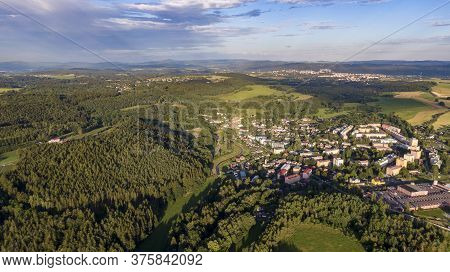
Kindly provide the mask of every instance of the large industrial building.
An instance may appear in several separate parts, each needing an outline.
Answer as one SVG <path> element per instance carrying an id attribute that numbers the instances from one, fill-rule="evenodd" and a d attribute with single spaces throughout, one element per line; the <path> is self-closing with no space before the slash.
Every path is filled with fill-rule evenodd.
<path id="1" fill-rule="evenodd" d="M 450 193 L 449 188 L 438 184 L 421 184 L 417 185 L 413 184 L 408 184 L 404 185 L 400 185 L 396 187 L 390 187 L 385 191 L 379 192 L 384 201 L 388 203 L 392 208 L 397 209 L 410 210 L 429 209 L 442 207 L 450 204 Z"/>

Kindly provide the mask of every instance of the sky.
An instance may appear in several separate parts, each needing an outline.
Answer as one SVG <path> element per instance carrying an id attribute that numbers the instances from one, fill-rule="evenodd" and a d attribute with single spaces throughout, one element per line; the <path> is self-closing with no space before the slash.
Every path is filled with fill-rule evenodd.
<path id="1" fill-rule="evenodd" d="M 235 59 L 297 61 L 418 60 L 450 60 L 450 1 L 446 0 L 226 0 L 22 0 L 0 0 L 0 62 L 11 61 L 44 62 L 102 62 L 106 61 L 129 62 L 159 61 L 169 59 L 184 60 Z"/>

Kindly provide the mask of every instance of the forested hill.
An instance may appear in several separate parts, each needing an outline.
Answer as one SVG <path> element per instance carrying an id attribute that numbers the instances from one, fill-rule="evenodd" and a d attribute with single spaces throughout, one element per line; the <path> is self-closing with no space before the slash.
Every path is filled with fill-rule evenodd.
<path id="1" fill-rule="evenodd" d="M 192 142 L 191 137 L 154 125 L 158 123 L 141 121 L 139 133 L 136 126 L 128 123 L 122 124 L 95 137 L 89 137 L 60 144 L 40 144 L 23 151 L 20 162 L 16 169 L 1 179 L 0 202 L 3 208 L 0 214 L 0 251 L 112 251 L 133 250 L 137 242 L 148 236 L 161 216 L 168 201 L 173 199 L 195 184 L 204 181 L 210 170 L 210 151 Z"/>
<path id="2" fill-rule="evenodd" d="M 316 184 L 312 183 L 305 188 L 286 187 L 282 184 L 274 183 L 270 180 L 255 179 L 251 181 L 247 179 L 243 181 L 225 178 L 216 189 L 210 191 L 207 198 L 196 206 L 180 215 L 170 231 L 170 249 L 178 251 L 277 251 L 284 240 L 289 238 L 295 230 L 296 226 L 304 224 L 313 224 L 317 226 L 327 226 L 339 231 L 346 236 L 358 242 L 367 251 L 431 251 L 448 250 L 444 234 L 441 230 L 419 220 L 405 220 L 403 216 L 390 213 L 386 205 L 381 202 L 375 201 L 367 202 L 354 192 L 338 193 L 327 187 L 319 188 Z M 316 242 L 320 243 L 323 239 L 316 235 Z"/>

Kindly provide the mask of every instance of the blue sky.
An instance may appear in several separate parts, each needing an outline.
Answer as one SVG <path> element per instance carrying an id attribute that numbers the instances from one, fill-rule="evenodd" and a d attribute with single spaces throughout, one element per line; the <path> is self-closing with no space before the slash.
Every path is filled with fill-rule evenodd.
<path id="1" fill-rule="evenodd" d="M 439 9 L 364 52 L 355 56 L 350 60 L 450 60 L 450 5 L 447 0 L 228 0 L 27 0 L 0 0 L 0 61 L 55 61 L 59 62 L 78 61 L 99 62 L 104 61 L 91 53 L 93 52 L 111 61 L 135 62 L 170 59 L 231 59 L 238 58 L 264 60 L 304 61 L 343 61 L 359 51 L 439 7 Z M 84 50 L 73 44 L 69 39 L 90 50 Z"/>

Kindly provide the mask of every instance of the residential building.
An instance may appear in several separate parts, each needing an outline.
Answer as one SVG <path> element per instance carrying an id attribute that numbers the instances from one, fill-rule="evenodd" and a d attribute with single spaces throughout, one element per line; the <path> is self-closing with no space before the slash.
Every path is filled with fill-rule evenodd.
<path id="1" fill-rule="evenodd" d="M 275 148 L 273 149 L 273 153 L 277 155 L 283 153 L 285 151 L 284 147 L 282 148 Z"/>
<path id="2" fill-rule="evenodd" d="M 415 147 L 419 146 L 418 145 L 418 139 L 414 138 L 411 138 L 410 141 L 410 146 Z"/>
<path id="3" fill-rule="evenodd" d="M 298 165 L 297 165 L 292 168 L 292 172 L 295 174 L 299 173 L 301 171 L 301 167 Z"/>
<path id="4" fill-rule="evenodd" d="M 369 166 L 369 161 L 367 160 L 358 160 L 360 161 L 356 161 L 359 165 L 364 166 Z"/>
<path id="5" fill-rule="evenodd" d="M 344 160 L 341 158 L 333 158 L 333 166 L 338 167 L 342 166 L 344 164 Z"/>
<path id="6" fill-rule="evenodd" d="M 288 176 L 287 177 L 286 175 L 284 179 L 285 183 L 290 184 L 292 184 L 300 181 L 301 180 L 301 176 L 298 174 L 293 174 Z"/>
<path id="7" fill-rule="evenodd" d="M 328 149 L 324 150 L 324 153 L 328 155 L 337 155 L 341 152 L 340 151 L 339 149 Z"/>
<path id="8" fill-rule="evenodd" d="M 331 161 L 329 160 L 318 160 L 317 163 L 317 167 L 328 167 L 330 165 Z"/>
<path id="9" fill-rule="evenodd" d="M 403 159 L 410 163 L 413 163 L 415 160 L 415 156 L 413 154 L 409 153 L 407 154 L 405 154 L 403 158 L 405 158 Z"/>
<path id="10" fill-rule="evenodd" d="M 421 152 L 420 150 L 418 151 L 411 151 L 411 153 L 414 157 L 415 160 L 419 160 L 421 156 Z"/>
<path id="11" fill-rule="evenodd" d="M 403 168 L 406 168 L 407 166 L 408 161 L 406 159 L 402 158 L 397 158 L 396 161 L 396 166 L 399 166 Z"/>
<path id="12" fill-rule="evenodd" d="M 308 168 L 304 170 L 302 174 L 302 178 L 305 179 L 309 179 L 312 174 L 312 169 L 310 168 Z"/>
<path id="13" fill-rule="evenodd" d="M 285 169 L 281 169 L 278 173 L 278 179 L 280 179 L 282 177 L 286 176 L 286 175 L 288 171 Z"/>
<path id="14" fill-rule="evenodd" d="M 399 174 L 401 169 L 403 168 L 400 166 L 394 165 L 396 166 L 391 166 L 386 168 L 386 175 L 391 176 L 395 176 Z"/>

